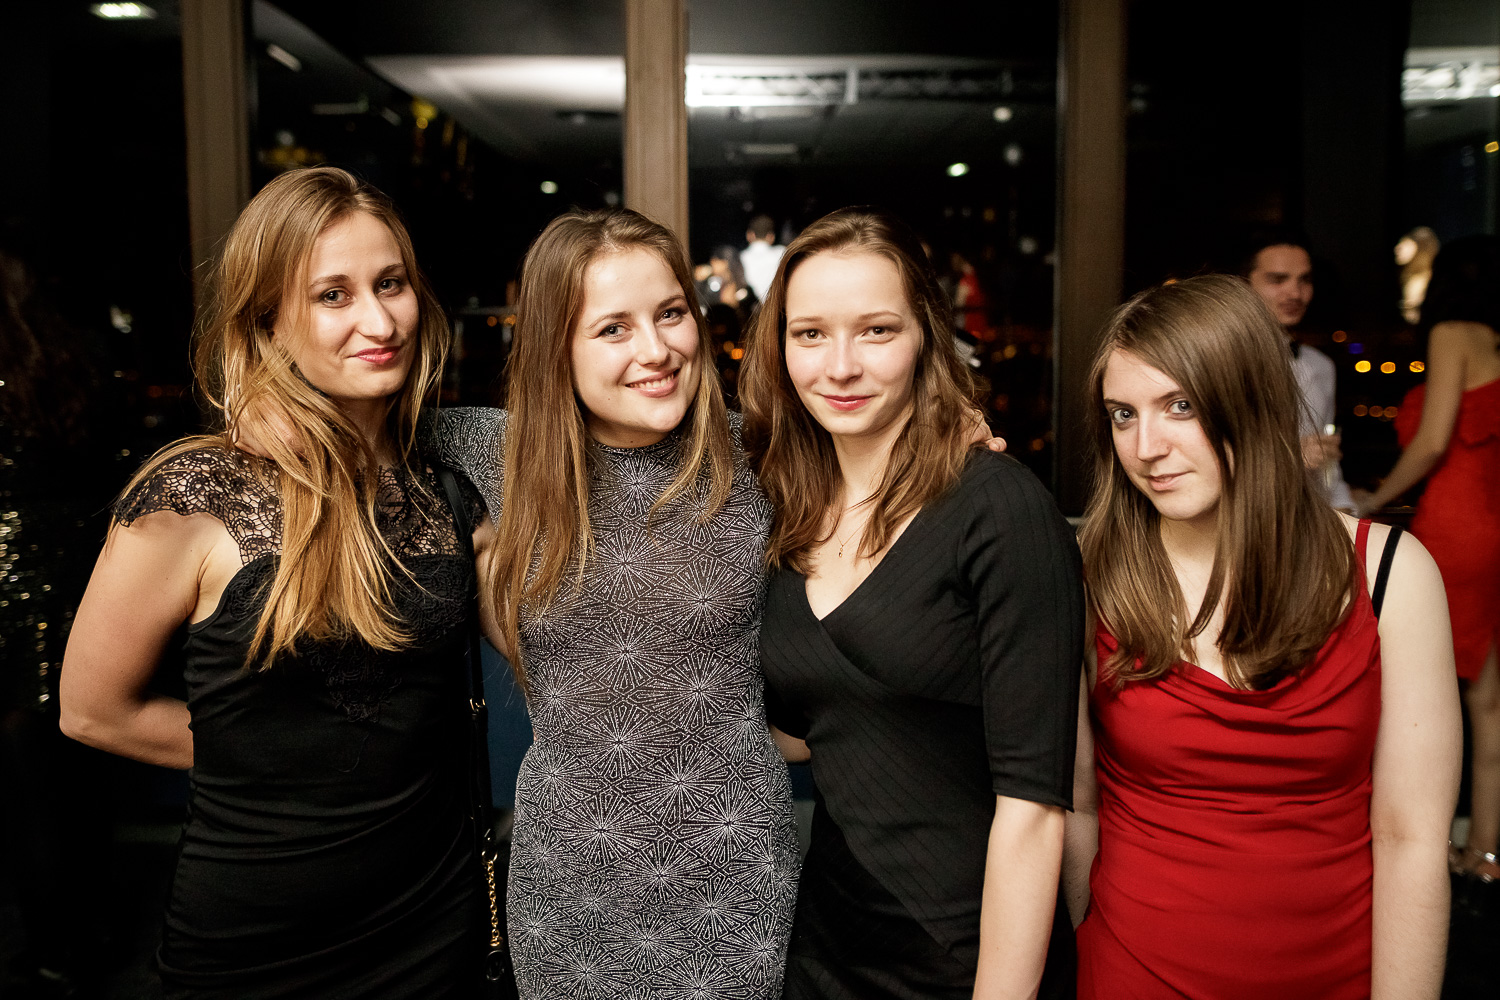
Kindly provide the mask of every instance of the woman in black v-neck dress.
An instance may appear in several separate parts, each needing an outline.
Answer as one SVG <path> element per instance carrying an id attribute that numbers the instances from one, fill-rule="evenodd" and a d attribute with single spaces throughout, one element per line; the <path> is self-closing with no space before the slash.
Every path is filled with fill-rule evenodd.
<path id="1" fill-rule="evenodd" d="M 909 234 L 897 222 L 869 211 L 845 210 L 814 224 L 789 248 L 750 344 L 742 381 L 747 443 L 761 479 L 777 506 L 761 650 L 772 723 L 807 744 L 819 793 L 788 963 L 785 997 L 913 998 L 963 997 L 1037 986 L 1056 898 L 1063 809 L 1070 807 L 1082 625 L 1082 592 L 1076 543 L 1044 488 L 1019 462 L 967 447 L 967 373 L 953 354 L 939 294 Z"/>

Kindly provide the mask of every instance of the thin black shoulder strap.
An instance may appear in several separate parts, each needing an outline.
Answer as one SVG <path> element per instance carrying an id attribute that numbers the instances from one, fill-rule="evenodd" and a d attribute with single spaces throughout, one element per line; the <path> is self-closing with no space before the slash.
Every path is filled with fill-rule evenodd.
<path id="1" fill-rule="evenodd" d="M 1380 614 L 1391 568 L 1399 539 L 1404 532 L 1402 528 L 1392 526 L 1388 534 L 1379 564 L 1371 597 L 1374 614 L 1378 618 Z"/>

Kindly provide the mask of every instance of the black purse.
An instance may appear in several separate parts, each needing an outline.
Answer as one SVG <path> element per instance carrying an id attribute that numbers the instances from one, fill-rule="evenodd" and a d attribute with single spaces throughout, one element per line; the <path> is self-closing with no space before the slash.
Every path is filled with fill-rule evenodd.
<path id="1" fill-rule="evenodd" d="M 466 659 L 470 726 L 470 787 L 471 819 L 476 841 L 476 851 L 483 869 L 488 919 L 486 947 L 481 995 L 487 1000 L 517 1000 L 518 993 L 513 966 L 503 928 L 502 901 L 505 870 L 501 863 L 501 851 L 495 835 L 488 740 L 487 707 L 484 695 L 477 588 L 469 599 Z M 472 538 L 456 478 L 451 470 L 439 466 L 437 473 L 453 515 L 461 549 L 472 565 L 474 561 Z"/>

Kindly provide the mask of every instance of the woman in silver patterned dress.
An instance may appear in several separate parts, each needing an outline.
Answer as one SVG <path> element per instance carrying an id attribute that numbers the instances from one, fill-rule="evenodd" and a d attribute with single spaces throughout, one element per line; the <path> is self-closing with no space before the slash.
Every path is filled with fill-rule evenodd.
<path id="1" fill-rule="evenodd" d="M 519 772 L 507 922 L 522 997 L 549 998 L 779 997 L 796 891 L 797 851 L 786 768 L 767 728 L 757 647 L 764 581 L 762 562 L 771 510 L 742 457 L 738 423 L 725 412 L 685 253 L 669 231 L 631 211 L 561 216 L 546 228 L 529 252 L 522 273 L 522 312 L 508 374 L 508 410 L 444 410 L 435 429 L 439 453 L 465 471 L 484 495 L 498 529 L 487 567 L 491 637 L 510 655 L 528 699 L 535 739 Z"/>

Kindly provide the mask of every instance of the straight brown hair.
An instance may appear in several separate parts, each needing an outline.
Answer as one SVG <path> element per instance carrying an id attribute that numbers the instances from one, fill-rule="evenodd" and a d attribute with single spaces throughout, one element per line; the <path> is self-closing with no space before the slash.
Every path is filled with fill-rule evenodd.
<path id="1" fill-rule="evenodd" d="M 844 490 L 831 437 L 804 407 L 791 381 L 785 361 L 786 287 L 801 263 L 818 254 L 877 254 L 891 261 L 900 275 L 907 300 L 923 332 L 915 373 L 912 414 L 893 446 L 858 552 L 865 556 L 885 549 L 897 524 L 954 485 L 962 472 L 975 427 L 978 385 L 954 347 L 950 308 L 918 238 L 901 221 L 880 210 L 862 207 L 837 210 L 812 224 L 788 246 L 749 333 L 740 379 L 746 452 L 776 511 L 767 553 L 767 565 L 809 572 L 808 549 L 830 536 L 829 511 L 844 500 Z"/>
<path id="2" fill-rule="evenodd" d="M 195 332 L 194 370 L 197 387 L 217 415 L 217 430 L 177 441 L 148 460 L 124 491 L 126 495 L 170 459 L 209 445 L 232 450 L 235 437 L 248 428 L 274 461 L 282 509 L 282 552 L 247 655 L 247 665 L 267 667 L 304 637 L 317 641 L 360 639 L 379 650 L 396 650 L 410 639 L 391 607 L 390 573 L 405 571 L 378 531 L 375 513 L 379 458 L 340 408 L 302 376 L 281 340 L 302 335 L 309 263 L 318 237 L 331 226 L 359 211 L 374 217 L 390 231 L 419 304 L 417 354 L 404 385 L 389 401 L 387 426 L 404 468 L 416 449 L 417 416 L 422 403 L 437 391 L 451 335 L 440 306 L 417 265 L 411 240 L 393 205 L 383 194 L 339 168 L 317 167 L 289 171 L 273 179 L 250 201 L 232 227 L 210 275 L 207 296 Z M 282 429 L 264 422 L 267 413 L 281 413 L 298 430 L 299 444 L 289 444 Z"/>
<path id="3" fill-rule="evenodd" d="M 1115 684 L 1160 677 L 1186 658 L 1190 641 L 1202 633 L 1222 602 L 1224 626 L 1215 641 L 1232 686 L 1261 690 L 1307 665 L 1345 614 L 1358 580 L 1354 549 L 1347 530 L 1303 466 L 1297 429 L 1300 398 L 1281 327 L 1258 297 L 1241 278 L 1211 274 L 1146 290 L 1118 309 L 1106 325 L 1088 376 L 1095 483 L 1080 535 L 1090 608 L 1120 647 L 1099 670 Z M 1215 560 L 1203 603 L 1192 620 L 1161 540 L 1159 515 L 1151 502 L 1128 478 L 1115 449 L 1110 419 L 1103 406 L 1104 368 L 1115 351 L 1125 351 L 1168 376 L 1182 388 L 1216 456 L 1222 481 Z"/>
<path id="4" fill-rule="evenodd" d="M 637 212 L 621 209 L 586 213 L 573 212 L 554 219 L 531 246 L 523 263 L 514 345 L 506 367 L 508 416 L 504 433 L 502 505 L 492 555 L 485 573 L 487 590 L 519 683 L 527 687 L 519 630 L 522 605 L 544 607 L 556 597 L 570 566 L 579 581 L 594 550 L 589 507 L 590 469 L 596 456 L 574 388 L 571 345 L 583 303 L 585 270 L 598 256 L 641 248 L 658 256 L 677 279 L 698 332 L 697 385 L 686 417 L 678 474 L 652 507 L 653 512 L 692 489 L 704 489 L 707 495 L 700 518 L 710 520 L 727 501 L 735 471 L 728 422 L 706 325 L 702 324 L 687 254 L 672 232 Z"/>

